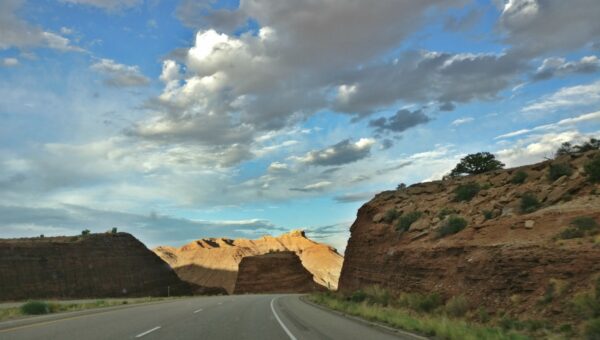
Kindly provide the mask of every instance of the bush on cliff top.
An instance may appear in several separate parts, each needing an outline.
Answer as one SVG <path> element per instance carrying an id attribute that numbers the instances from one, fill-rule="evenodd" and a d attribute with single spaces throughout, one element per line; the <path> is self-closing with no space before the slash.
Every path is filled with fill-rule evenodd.
<path id="1" fill-rule="evenodd" d="M 537 210 L 541 207 L 541 204 L 537 198 L 533 193 L 525 193 L 521 198 L 520 208 L 523 213 L 529 213 L 533 212 Z"/>
<path id="2" fill-rule="evenodd" d="M 573 171 L 573 170 L 569 164 L 563 163 L 558 163 L 554 164 L 550 164 L 548 172 L 548 177 L 551 181 L 555 181 L 560 178 L 564 176 L 568 176 L 572 175 Z"/>
<path id="3" fill-rule="evenodd" d="M 454 234 L 458 233 L 466 227 L 468 223 L 465 219 L 459 216 L 451 216 L 442 226 L 438 231 L 438 237 L 443 237 Z"/>
<path id="4" fill-rule="evenodd" d="M 455 196 L 454 200 L 458 202 L 465 201 L 469 201 L 473 199 L 479 192 L 481 188 L 478 183 L 470 182 L 472 183 L 468 183 L 461 185 L 459 185 L 454 191 Z"/>
<path id="5" fill-rule="evenodd" d="M 396 225 L 396 230 L 401 232 L 405 232 L 409 230 L 410 226 L 419 219 L 422 215 L 422 213 L 418 211 L 415 211 L 402 215 Z"/>
<path id="6" fill-rule="evenodd" d="M 504 164 L 497 160 L 494 155 L 488 152 L 478 152 L 480 153 L 470 154 L 461 159 L 461 160 L 451 172 L 450 175 L 452 177 L 457 177 L 463 175 L 481 174 L 490 171 L 502 169 L 504 166 Z"/>
<path id="7" fill-rule="evenodd" d="M 511 179 L 511 183 L 514 184 L 523 184 L 527 178 L 528 176 L 529 175 L 525 172 L 523 171 L 519 171 L 515 173 Z"/>
<path id="8" fill-rule="evenodd" d="M 597 156 L 587 163 L 584 166 L 585 173 L 590 181 L 596 183 L 600 183 L 600 155 L 597 155 Z"/>

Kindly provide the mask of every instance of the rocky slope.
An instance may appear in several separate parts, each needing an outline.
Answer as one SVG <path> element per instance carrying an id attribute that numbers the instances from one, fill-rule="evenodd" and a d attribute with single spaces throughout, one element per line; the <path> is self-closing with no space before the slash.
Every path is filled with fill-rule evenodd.
<path id="1" fill-rule="evenodd" d="M 395 292 L 441 293 L 445 297 L 464 295 L 473 305 L 485 307 L 492 311 L 504 310 L 514 314 L 527 313 L 548 317 L 571 318 L 569 303 L 576 294 L 589 289 L 600 272 L 600 238 L 589 232 L 581 237 L 569 238 L 565 230 L 583 230 L 589 227 L 574 226 L 584 220 L 589 225 L 600 223 L 600 186 L 587 181 L 582 166 L 599 152 L 593 151 L 584 154 L 565 156 L 538 164 L 448 180 L 417 184 L 403 190 L 382 192 L 359 209 L 357 218 L 352 226 L 339 285 L 340 290 L 349 292 L 371 285 L 385 286 Z M 468 183 L 478 183 L 481 189 L 470 201 L 456 202 L 455 189 Z M 440 231 L 456 216 L 462 217 L 468 223 L 464 230 L 442 237 Z M 551 165 L 555 169 L 558 164 L 569 165 L 573 173 L 551 181 L 548 176 Z M 408 217 L 411 212 L 418 212 L 416 220 L 407 231 L 397 231 L 403 217 Z M 528 174 L 522 184 L 515 180 L 515 175 L 521 172 Z M 536 207 L 531 197 L 536 197 L 540 204 Z M 530 202 L 522 207 L 524 201 Z"/>
<path id="2" fill-rule="evenodd" d="M 169 288 L 171 295 L 191 294 L 194 287 L 180 280 L 168 265 L 131 235 L 124 233 L 116 234 L 95 234 L 84 236 L 17 239 L 0 239 L 0 300 L 17 300 L 37 298 L 79 298 L 153 296 L 166 296 Z"/>
<path id="3" fill-rule="evenodd" d="M 303 266 L 314 275 L 315 282 L 332 289 L 336 289 L 343 260 L 342 256 L 332 247 L 312 241 L 306 237 L 303 231 L 293 231 L 277 237 L 265 236 L 256 240 L 215 238 L 198 240 L 178 248 L 162 246 L 154 249 L 155 253 L 172 266 L 180 278 L 185 281 L 200 285 L 224 287 L 230 294 L 234 290 L 239 264 L 243 257 L 265 254 L 271 251 L 292 251 L 300 257 Z"/>
<path id="4" fill-rule="evenodd" d="M 277 252 L 254 256 L 243 257 L 240 263 L 234 291 L 235 294 L 270 293 L 307 293 L 326 289 L 314 282 L 313 276 L 302 264 L 299 257 L 294 252 L 288 251 L 283 252 Z"/>

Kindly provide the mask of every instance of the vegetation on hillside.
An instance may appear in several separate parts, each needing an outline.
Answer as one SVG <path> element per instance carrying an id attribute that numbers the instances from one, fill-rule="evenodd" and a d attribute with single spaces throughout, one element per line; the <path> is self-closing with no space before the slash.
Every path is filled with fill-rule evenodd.
<path id="1" fill-rule="evenodd" d="M 450 177 L 456 177 L 464 175 L 482 174 L 490 171 L 502 169 L 504 166 L 504 164 L 496 159 L 494 155 L 488 152 L 478 152 L 480 153 L 470 154 L 461 159 L 461 160 L 456 166 L 450 173 Z"/>

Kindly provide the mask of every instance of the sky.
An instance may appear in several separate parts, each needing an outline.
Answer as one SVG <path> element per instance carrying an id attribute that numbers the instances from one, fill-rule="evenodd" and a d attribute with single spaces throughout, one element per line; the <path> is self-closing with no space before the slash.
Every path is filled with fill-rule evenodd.
<path id="1" fill-rule="evenodd" d="M 358 208 L 378 192 L 395 189 L 397 185 L 440 179 L 467 153 L 491 151 L 508 166 L 528 164 L 551 156 L 560 143 L 600 136 L 600 0 L 409 0 L 1 0 L 0 5 L 0 238 L 71 235 L 86 229 L 99 233 L 114 228 L 132 233 L 149 247 L 164 245 L 178 246 L 203 237 L 253 238 L 302 228 L 314 240 L 330 243 L 343 253 Z"/>

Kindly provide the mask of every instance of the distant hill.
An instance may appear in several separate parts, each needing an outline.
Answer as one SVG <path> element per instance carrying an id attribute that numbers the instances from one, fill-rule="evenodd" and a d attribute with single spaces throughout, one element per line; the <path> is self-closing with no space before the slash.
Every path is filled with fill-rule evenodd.
<path id="1" fill-rule="evenodd" d="M 266 254 L 272 251 L 291 251 L 297 254 L 301 260 L 303 265 L 314 277 L 314 281 L 321 285 L 336 290 L 343 259 L 344 258 L 333 248 L 327 245 L 315 242 L 307 238 L 303 231 L 296 230 L 277 237 L 265 236 L 255 240 L 243 239 L 231 239 L 219 238 L 201 239 L 178 248 L 163 246 L 155 248 L 154 252 L 173 267 L 179 277 L 185 281 L 204 286 L 223 287 L 231 294 L 234 290 L 239 264 L 243 257 Z"/>

